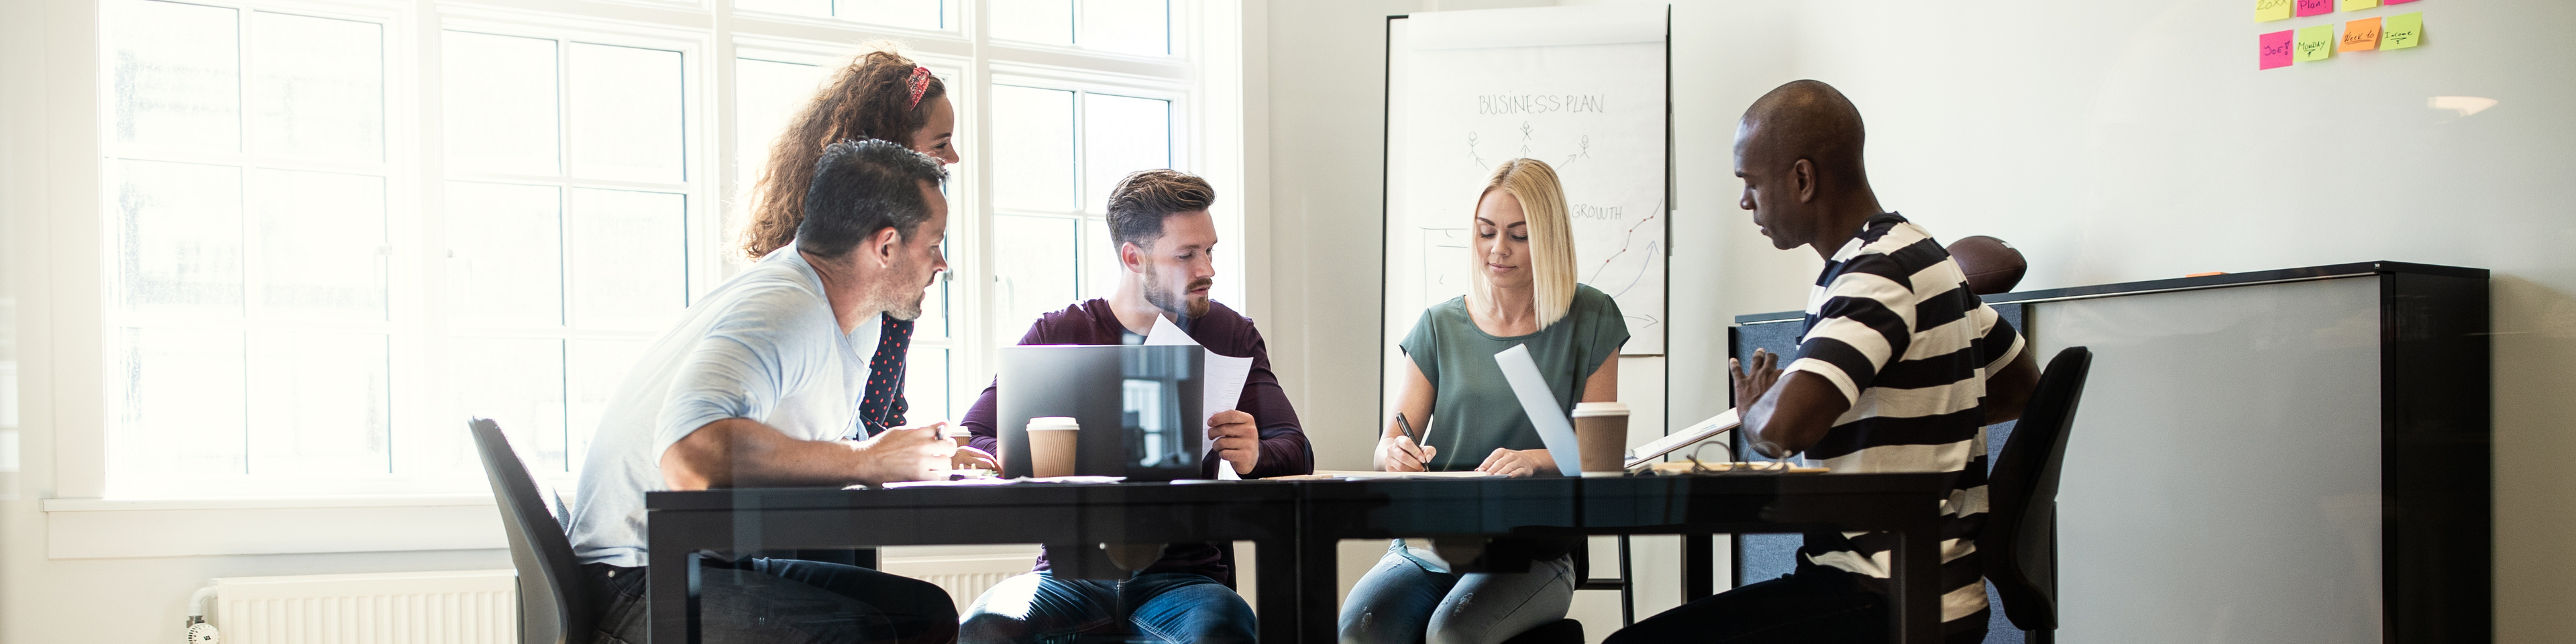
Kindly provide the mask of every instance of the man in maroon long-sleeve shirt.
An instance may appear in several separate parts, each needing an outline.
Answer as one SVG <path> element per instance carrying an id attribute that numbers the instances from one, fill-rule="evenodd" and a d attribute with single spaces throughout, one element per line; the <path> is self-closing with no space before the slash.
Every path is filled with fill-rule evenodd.
<path id="1" fill-rule="evenodd" d="M 1124 270 L 1115 294 L 1041 316 L 1019 344 L 1142 344 L 1159 318 L 1168 318 L 1206 348 L 1220 355 L 1253 358 L 1238 409 L 1211 414 L 1206 431 L 1216 457 L 1202 463 L 1204 476 L 1216 479 L 1217 467 L 1230 467 L 1243 478 L 1312 473 L 1311 449 L 1269 363 L 1262 338 L 1250 319 L 1208 298 L 1215 273 L 1209 253 L 1218 241 L 1207 209 L 1214 199 L 1213 189 L 1201 178 L 1172 170 L 1149 170 L 1130 175 L 1111 192 L 1108 223 Z M 1150 635 L 1166 641 L 1252 643 L 1255 625 L 1250 607 L 1224 583 L 1230 573 L 1216 544 L 1183 543 L 1166 546 L 1161 559 L 1124 581 L 1056 579 L 1043 551 L 1033 572 L 1009 579 L 988 590 L 966 613 L 959 640 L 964 644 L 1037 642 L 1076 633 Z M 987 388 L 961 422 L 974 433 L 968 445 L 989 453 L 998 452 L 994 387 Z"/>

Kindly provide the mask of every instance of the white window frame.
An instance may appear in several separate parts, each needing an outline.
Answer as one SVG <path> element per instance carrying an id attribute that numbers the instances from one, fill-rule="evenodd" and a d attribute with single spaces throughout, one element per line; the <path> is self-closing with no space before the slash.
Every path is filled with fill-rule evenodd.
<path id="1" fill-rule="evenodd" d="M 991 160 L 984 87 L 996 73 L 1046 79 L 1119 94 L 1173 99 L 1173 165 L 1206 176 L 1219 187 L 1219 230 L 1240 252 L 1220 259 L 1221 282 L 1248 283 L 1243 206 L 1255 196 L 1245 191 L 1241 7 L 1232 0 L 1172 0 L 1172 56 L 1141 56 L 991 40 L 983 27 L 987 5 L 971 0 L 952 13 L 952 28 L 932 31 L 874 26 L 837 19 L 745 11 L 727 13 L 725 0 L 529 0 L 507 8 L 448 1 L 408 3 L 373 0 L 186 0 L 198 4 L 379 21 L 385 25 L 387 222 L 395 260 L 389 263 L 388 325 L 395 440 L 443 413 L 417 413 L 444 405 L 444 255 L 439 212 L 447 183 L 438 92 L 441 32 L 451 29 L 682 50 L 692 119 L 687 140 L 692 291 L 699 293 L 741 268 L 724 225 L 739 212 L 732 86 L 737 48 L 841 58 L 857 51 L 851 43 L 890 37 L 905 41 L 908 56 L 962 72 L 946 80 L 960 104 L 959 139 L 970 158 L 954 170 L 951 235 L 956 285 L 990 284 Z M 131 512 L 114 527 L 126 532 L 166 521 L 172 535 L 207 512 L 301 512 L 323 517 L 350 507 L 448 507 L 477 501 L 480 483 L 463 493 L 406 495 L 302 479 L 264 490 L 227 490 L 219 500 L 103 499 L 109 490 L 110 323 L 114 313 L 103 288 L 115 275 L 110 238 L 107 96 L 112 71 L 104 63 L 100 2 L 55 1 L 52 13 L 89 8 L 86 19 L 50 22 L 48 30 L 87 25 L 89 32 L 54 36 L 46 44 L 50 69 L 91 69 L 92 77 L 50 80 L 42 111 L 45 129 L 94 128 L 86 143 L 57 141 L 15 157 L 45 160 L 53 195 L 39 200 L 50 222 L 24 219 L 23 231 L 45 240 L 27 265 L 48 267 L 17 300 L 22 319 L 43 321 L 23 330 L 21 346 L 51 348 L 21 359 L 26 426 L 37 434 L 30 457 L 51 463 L 30 468 L 29 490 L 49 499 L 47 512 Z M 1016 337 L 1027 321 L 990 319 L 992 287 L 954 290 L 950 415 L 961 415 L 992 374 L 992 336 Z M 158 549 L 159 554 L 217 554 L 499 547 L 498 538 L 424 546 L 403 536 L 424 526 L 379 520 L 325 545 L 242 545 L 221 537 Z M 83 522 L 53 522 L 52 540 L 70 544 L 99 534 Z M 1251 312 L 1258 301 L 1228 302 Z"/>

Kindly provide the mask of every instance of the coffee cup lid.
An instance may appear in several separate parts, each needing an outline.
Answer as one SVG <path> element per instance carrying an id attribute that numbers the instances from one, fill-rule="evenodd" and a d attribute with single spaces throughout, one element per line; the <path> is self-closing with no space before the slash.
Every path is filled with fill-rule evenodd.
<path id="1" fill-rule="evenodd" d="M 1600 402 L 1578 402 L 1570 416 L 1577 418 L 1599 416 L 1628 416 L 1631 410 L 1623 403 L 1615 401 L 1602 401 Z"/>
<path id="2" fill-rule="evenodd" d="M 1054 416 L 1056 417 L 1037 417 L 1031 418 L 1026 428 L 1031 431 L 1050 430 L 1080 430 L 1078 421 L 1072 417 Z"/>

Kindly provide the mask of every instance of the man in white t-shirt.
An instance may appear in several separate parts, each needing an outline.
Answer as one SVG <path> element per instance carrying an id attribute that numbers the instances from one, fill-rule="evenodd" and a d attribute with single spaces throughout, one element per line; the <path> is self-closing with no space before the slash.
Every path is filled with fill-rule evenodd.
<path id="1" fill-rule="evenodd" d="M 867 434 L 858 413 L 883 317 L 918 317 L 925 287 L 946 266 L 940 250 L 948 211 L 939 187 L 946 176 L 939 162 L 890 142 L 868 140 L 833 144 L 823 151 L 796 240 L 704 296 L 636 362 L 622 381 L 590 446 L 569 531 L 575 554 L 591 577 L 605 641 L 643 642 L 646 638 L 644 497 L 647 491 L 770 486 L 826 486 L 916 480 L 959 462 L 992 468 L 990 457 L 941 437 L 939 424 Z M 957 617 L 949 595 L 930 583 L 840 564 L 783 559 L 751 558 L 710 564 L 700 578 L 701 630 L 707 642 L 952 642 Z"/>

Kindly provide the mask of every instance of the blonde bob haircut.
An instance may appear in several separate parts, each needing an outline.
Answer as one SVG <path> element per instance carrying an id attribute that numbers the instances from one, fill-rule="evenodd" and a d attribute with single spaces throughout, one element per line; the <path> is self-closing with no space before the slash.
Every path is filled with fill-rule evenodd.
<path id="1" fill-rule="evenodd" d="M 1576 288 L 1576 263 L 1566 199 L 1557 173 L 1542 161 L 1524 158 L 1510 160 L 1497 167 L 1478 197 L 1478 204 L 1498 190 L 1509 194 L 1519 202 L 1524 213 L 1528 235 L 1537 323 L 1543 330 L 1568 314 Z M 1491 311 L 1494 306 L 1490 273 L 1484 269 L 1485 259 L 1470 250 L 1471 275 L 1467 298 L 1472 310 Z"/>

